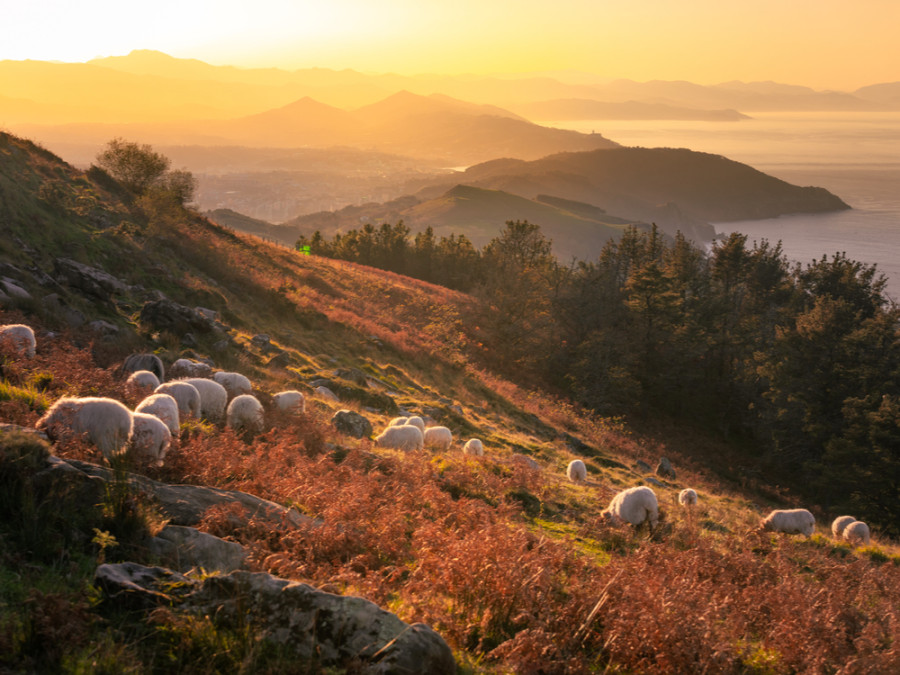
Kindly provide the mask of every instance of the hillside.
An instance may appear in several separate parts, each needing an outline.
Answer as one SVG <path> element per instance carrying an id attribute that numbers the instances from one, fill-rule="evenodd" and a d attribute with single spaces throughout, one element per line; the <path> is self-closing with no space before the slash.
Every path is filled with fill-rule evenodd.
<path id="1" fill-rule="evenodd" d="M 692 120 L 699 121 L 732 122 L 750 118 L 734 109 L 707 110 L 654 103 L 632 101 L 618 102 L 607 102 L 588 99 L 557 99 L 546 101 L 539 101 L 514 107 L 518 112 L 529 119 L 537 121 L 590 120 Z"/>
<path id="2" fill-rule="evenodd" d="M 63 395 L 126 397 L 119 363 L 130 352 L 150 350 L 170 367 L 177 358 L 209 359 L 218 368 L 245 373 L 259 395 L 296 388 L 306 395 L 306 412 L 296 417 L 268 415 L 266 431 L 250 439 L 214 423 L 186 420 L 162 467 L 128 466 L 166 485 L 245 492 L 272 502 L 252 518 L 234 501 L 208 510 L 190 526 L 241 545 L 252 574 L 194 571 L 166 577 L 152 597 L 94 582 L 101 563 L 160 563 L 147 546 L 173 519 L 166 503 L 145 496 L 146 479 L 111 478 L 95 448 L 77 440 L 50 446 L 64 461 L 48 472 L 43 442 L 0 430 L 0 667 L 17 672 L 296 672 L 377 670 L 391 655 L 361 648 L 334 658 L 333 614 L 278 614 L 305 586 L 290 586 L 273 609 L 259 606 L 267 573 L 308 584 L 333 604 L 361 595 L 408 623 L 426 622 L 449 644 L 461 672 L 695 672 L 815 672 L 836 667 L 852 672 L 894 672 L 897 664 L 900 548 L 876 529 L 872 545 L 858 548 L 831 538 L 827 525 L 835 514 L 815 507 L 819 530 L 811 538 L 750 531 L 771 507 L 801 504 L 757 449 L 662 415 L 606 419 L 532 386 L 518 385 L 496 373 L 502 354 L 479 343 L 478 298 L 387 272 L 271 246 L 149 197 L 134 198 L 100 171 L 81 172 L 30 142 L 0 133 L 0 261 L 4 278 L 0 323 L 28 323 L 37 329 L 37 354 L 32 361 L 3 355 L 0 421 L 31 427 L 51 401 Z M 415 413 L 453 430 L 454 447 L 405 453 L 375 446 L 371 439 L 398 412 Z M 651 533 L 608 523 L 600 513 L 617 490 L 651 484 L 659 497 L 660 522 Z M 375 432 L 355 437 L 332 422 L 338 409 L 352 410 L 370 420 Z M 151 317 L 146 307 L 163 300 L 217 312 L 213 321 L 191 310 Z M 696 510 L 679 508 L 676 495 L 688 485 L 701 494 Z M 475 436 L 485 441 L 484 457 L 462 454 L 459 441 Z M 587 481 L 568 482 L 565 467 L 576 458 L 586 463 Z M 313 391 L 321 379 L 341 397 L 336 402 Z M 556 204 L 599 216 L 591 207 L 552 200 Z M 227 595 L 224 605 L 211 604 L 216 590 Z M 674 468 L 652 470 L 664 455 Z"/>
<path id="3" fill-rule="evenodd" d="M 649 229 L 649 224 L 641 224 L 616 217 L 590 205 L 552 199 L 528 199 L 500 191 L 457 185 L 438 197 L 420 200 L 412 196 L 382 204 L 371 204 L 349 207 L 333 212 L 315 213 L 297 218 L 284 224 L 295 229 L 297 235 L 308 235 L 317 230 L 327 236 L 359 227 L 361 220 L 375 224 L 403 222 L 414 232 L 420 232 L 431 226 L 436 236 L 464 235 L 477 247 L 482 247 L 499 234 L 506 220 L 526 220 L 540 225 L 542 232 L 554 242 L 553 252 L 561 260 L 567 261 L 573 258 L 584 260 L 595 259 L 608 239 L 620 236 L 627 224 L 638 224 Z"/>

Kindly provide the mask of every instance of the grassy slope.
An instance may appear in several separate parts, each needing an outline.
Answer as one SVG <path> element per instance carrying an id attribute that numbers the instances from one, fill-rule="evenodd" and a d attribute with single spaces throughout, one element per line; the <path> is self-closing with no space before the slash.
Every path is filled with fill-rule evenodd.
<path id="1" fill-rule="evenodd" d="M 339 367 L 355 367 L 383 381 L 401 406 L 420 412 L 426 406 L 460 438 L 483 438 L 488 456 L 479 462 L 451 451 L 404 457 L 337 434 L 326 423 L 335 405 L 313 400 L 306 418 L 272 430 L 248 447 L 226 432 L 196 429 L 184 437 L 157 477 L 248 490 L 323 518 L 327 526 L 298 538 L 281 533 L 229 529 L 221 515 L 211 514 L 205 528 L 240 539 L 251 551 L 255 567 L 374 599 L 409 620 L 424 620 L 436 626 L 473 670 L 578 672 L 592 666 L 643 672 L 687 672 L 704 663 L 720 672 L 811 672 L 859 658 L 856 673 L 896 667 L 900 569 L 897 547 L 887 540 L 857 553 L 820 535 L 808 541 L 748 534 L 774 492 L 750 471 L 725 479 L 716 470 L 741 463 L 753 469 L 752 457 L 705 435 L 662 420 L 630 432 L 615 421 L 595 419 L 545 394 L 523 390 L 472 365 L 465 326 L 471 300 L 467 296 L 386 272 L 308 256 L 230 233 L 202 219 L 161 212 L 147 224 L 95 184 L 84 186 L 104 199 L 85 217 L 66 202 L 51 210 L 37 195 L 49 180 L 76 192 L 84 176 L 8 137 L 3 149 L 4 259 L 23 265 L 12 235 L 33 243 L 35 263 L 46 267 L 53 251 L 105 267 L 130 283 L 158 287 L 179 302 L 218 309 L 246 351 L 214 357 L 221 366 L 246 372 L 261 389 L 278 390 Z M 88 611 L 88 580 L 97 545 L 70 554 L 71 565 L 40 562 L 16 578 L 23 554 L 3 549 L 0 574 L 9 579 L 0 600 L 0 643 L 16 646 L 16 625 L 35 638 L 44 634 L 35 613 L 72 612 L 103 654 L 119 666 L 153 662 L 162 640 L 159 625 L 115 632 Z M 48 399 L 64 394 L 120 393 L 121 384 L 106 367 L 141 338 L 135 319 L 141 298 L 128 294 L 100 313 L 140 336 L 94 352 L 99 365 L 67 340 L 41 338 L 36 362 L 3 369 L 13 394 L 0 405 L 0 421 L 32 424 L 43 406 L 25 394 L 43 380 Z M 615 490 L 642 483 L 642 473 L 631 468 L 638 458 L 653 465 L 661 454 L 672 459 L 679 477 L 657 490 L 665 517 L 654 539 L 606 526 L 598 514 Z M 201 641 L 197 629 L 163 622 L 180 637 L 182 668 L 221 652 L 224 646 Z M 248 337 L 264 331 L 295 357 L 291 370 L 269 370 Z M 590 447 L 579 450 L 589 469 L 588 483 L 574 486 L 564 479 L 565 465 L 575 456 L 562 434 L 579 437 Z M 673 502 L 679 488 L 696 487 L 702 499 L 697 514 L 685 514 Z M 54 318 L 6 310 L 0 320 L 51 325 Z M 180 354 L 178 344 L 163 334 L 153 345 L 169 362 Z M 536 474 L 514 461 L 514 453 L 530 454 L 544 469 Z M 352 402 L 339 405 L 363 411 L 377 428 L 389 419 Z M 75 656 L 86 650 L 84 634 L 68 636 Z M 601 598 L 607 598 L 583 633 L 578 631 Z M 100 214 L 118 225 L 98 230 Z M 83 457 L 85 449 L 59 449 Z M 71 336 L 86 345 L 89 334 Z"/>

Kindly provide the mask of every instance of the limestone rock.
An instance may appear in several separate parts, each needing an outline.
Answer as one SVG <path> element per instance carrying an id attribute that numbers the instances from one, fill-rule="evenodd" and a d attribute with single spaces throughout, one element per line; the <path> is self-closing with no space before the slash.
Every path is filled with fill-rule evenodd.
<path id="1" fill-rule="evenodd" d="M 672 480 L 676 479 L 676 474 L 670 462 L 666 457 L 661 457 L 656 470 L 656 474 L 662 478 Z"/>
<path id="2" fill-rule="evenodd" d="M 354 411 L 344 409 L 335 413 L 331 419 L 331 423 L 338 432 L 348 435 L 354 438 L 360 438 L 369 437 L 372 433 L 373 429 L 369 420 Z"/>
<path id="3" fill-rule="evenodd" d="M 328 387 L 322 386 L 316 386 L 314 389 L 315 394 L 324 399 L 330 401 L 335 402 L 339 402 L 338 398 Z"/>
<path id="4" fill-rule="evenodd" d="M 15 280 L 5 277 L 0 280 L 0 288 L 8 297 L 25 300 L 29 300 L 33 298 L 30 293 L 18 283 Z"/>
<path id="5" fill-rule="evenodd" d="M 186 572 L 193 568 L 201 568 L 209 572 L 229 573 L 243 567 L 247 555 L 242 546 L 234 542 L 230 542 L 190 527 L 169 525 L 150 541 L 150 550 L 165 562 L 167 566 L 182 572 Z"/>
<path id="6" fill-rule="evenodd" d="M 121 281 L 103 270 L 66 258 L 56 258 L 54 262 L 54 270 L 57 280 L 61 283 L 77 290 L 84 294 L 101 300 L 108 301 L 116 294 L 121 294 L 127 292 L 127 286 Z"/>
<path id="7" fill-rule="evenodd" d="M 210 322 L 191 308 L 179 304 L 167 299 L 146 302 L 140 312 L 139 321 L 153 330 L 168 332 L 178 336 L 191 332 L 203 334 L 209 333 L 212 329 Z"/>
<path id="8" fill-rule="evenodd" d="M 645 462 L 641 460 L 637 460 L 634 465 L 633 468 L 637 471 L 641 473 L 648 473 L 653 470 L 650 465 Z"/>

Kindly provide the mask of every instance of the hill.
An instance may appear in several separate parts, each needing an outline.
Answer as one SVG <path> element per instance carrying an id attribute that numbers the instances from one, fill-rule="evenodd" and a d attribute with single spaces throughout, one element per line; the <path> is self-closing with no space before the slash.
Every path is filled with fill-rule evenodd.
<path id="1" fill-rule="evenodd" d="M 687 120 L 725 122 L 739 121 L 750 117 L 732 109 L 718 110 L 705 110 L 654 103 L 632 101 L 620 102 L 607 102 L 588 99 L 558 99 L 524 104 L 514 108 L 530 120 Z"/>
<path id="2" fill-rule="evenodd" d="M 378 224 L 402 221 L 415 233 L 430 227 L 437 236 L 464 235 L 477 247 L 482 247 L 499 234 L 506 220 L 526 220 L 540 225 L 543 233 L 554 241 L 553 252 L 561 260 L 567 261 L 573 258 L 588 260 L 595 258 L 608 240 L 619 236 L 629 224 L 649 228 L 649 224 L 636 223 L 607 214 L 597 207 L 550 198 L 528 199 L 500 191 L 457 185 L 438 197 L 420 200 L 413 196 L 384 203 L 346 207 L 338 211 L 310 214 L 286 222 L 299 234 L 308 235 L 317 229 L 327 236 L 358 227 L 362 221 Z"/>
<path id="3" fill-rule="evenodd" d="M 396 657 L 412 635 L 425 640 L 431 634 L 419 625 L 379 654 L 352 648 L 332 628 L 357 626 L 333 610 L 341 602 L 368 618 L 373 610 L 356 595 L 388 608 L 404 622 L 427 622 L 450 644 L 459 667 L 474 672 L 590 671 L 689 672 L 699 664 L 725 672 L 817 670 L 824 663 L 885 673 L 895 670 L 900 579 L 897 547 L 884 535 L 860 549 L 827 536 L 828 513 L 817 509 L 821 531 L 808 539 L 748 531 L 770 507 L 797 501 L 755 449 L 652 414 L 629 428 L 533 387 L 511 382 L 493 369 L 503 348 L 480 346 L 476 297 L 364 266 L 304 255 L 232 232 L 151 196 L 136 198 L 100 171 L 81 172 L 32 143 L 0 133 L 0 254 L 4 292 L 0 323 L 28 323 L 37 329 L 37 355 L 32 361 L 3 354 L 0 411 L 2 422 L 31 427 L 49 403 L 62 395 L 127 397 L 118 364 L 132 351 L 153 351 L 170 367 L 176 358 L 209 359 L 215 367 L 248 374 L 258 395 L 295 387 L 307 396 L 306 412 L 294 418 L 267 414 L 265 433 L 246 439 L 216 423 L 186 420 L 162 468 L 131 464 L 110 472 L 95 449 L 76 439 L 49 447 L 63 461 L 47 459 L 44 441 L 0 430 L 0 666 L 15 671 L 269 671 L 375 668 Z M 160 572 L 160 535 L 173 524 L 175 505 L 159 496 L 175 490 L 221 500 L 182 529 L 228 538 L 246 553 L 247 572 Z M 405 453 L 383 448 L 334 425 L 338 409 L 353 410 L 381 428 L 399 411 L 417 413 L 453 430 L 455 439 L 478 437 L 486 444 L 484 457 L 465 455 L 457 447 Z M 652 534 L 608 523 L 600 511 L 618 489 L 653 484 L 663 515 Z M 313 595 L 315 586 L 329 609 L 306 613 L 286 600 Z M 588 481 L 573 484 L 564 478 L 566 465 L 576 457 L 586 463 Z M 689 484 L 701 494 L 697 510 L 680 509 L 674 499 Z M 651 470 L 662 454 L 672 461 L 674 472 Z M 163 575 L 153 594 L 138 591 L 154 575 Z M 313 392 L 325 380 L 340 402 Z M 152 316 L 148 309 L 165 300 L 169 311 Z M 290 587 L 267 574 L 304 582 Z"/>

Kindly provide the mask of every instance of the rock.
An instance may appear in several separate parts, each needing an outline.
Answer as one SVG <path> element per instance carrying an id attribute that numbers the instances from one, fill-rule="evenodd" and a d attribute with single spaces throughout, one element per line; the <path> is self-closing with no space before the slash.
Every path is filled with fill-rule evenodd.
<path id="1" fill-rule="evenodd" d="M 229 349 L 231 345 L 231 341 L 228 339 L 224 339 L 216 342 L 212 345 L 212 350 L 219 352 L 225 352 Z"/>
<path id="2" fill-rule="evenodd" d="M 67 258 L 56 258 L 54 262 L 54 271 L 57 281 L 78 290 L 83 294 L 105 301 L 110 301 L 113 295 L 125 293 L 127 289 L 126 284 L 104 271 Z"/>
<path id="3" fill-rule="evenodd" d="M 239 543 L 227 541 L 191 527 L 169 525 L 150 541 L 150 550 L 162 560 L 167 566 L 182 572 L 186 572 L 194 568 L 201 568 L 208 572 L 229 573 L 243 567 L 247 554 Z"/>
<path id="4" fill-rule="evenodd" d="M 212 329 L 209 321 L 190 308 L 166 299 L 145 302 L 139 314 L 140 323 L 156 331 L 165 331 L 175 335 L 183 335 L 191 332 L 203 334 L 209 333 Z"/>
<path id="5" fill-rule="evenodd" d="M 208 320 L 214 322 L 218 321 L 219 317 L 219 313 L 217 311 L 207 308 L 198 306 L 193 309 L 203 317 Z"/>
<path id="6" fill-rule="evenodd" d="M 581 456 L 590 458 L 595 457 L 599 453 L 596 449 L 577 438 L 565 432 L 564 438 L 569 449 L 576 454 Z"/>
<path id="7" fill-rule="evenodd" d="M 187 347 L 193 348 L 198 346 L 199 344 L 196 338 L 193 333 L 187 333 L 181 337 L 181 345 Z"/>
<path id="8" fill-rule="evenodd" d="M 229 524 L 235 527 L 245 526 L 251 518 L 266 521 L 278 527 L 302 527 L 319 522 L 297 511 L 243 492 L 191 485 L 171 485 L 158 482 L 137 474 L 125 474 L 132 488 L 156 500 L 160 510 L 174 525 L 193 526 L 198 524 L 209 507 L 239 503 L 243 508 L 243 514 L 229 514 Z M 108 482 L 114 481 L 114 472 L 109 468 L 69 458 L 67 463 L 89 476 L 96 476 Z"/>
<path id="9" fill-rule="evenodd" d="M 267 367 L 285 369 L 293 363 L 293 358 L 289 352 L 285 351 L 281 351 L 280 353 L 274 356 L 266 363 Z"/>
<path id="10" fill-rule="evenodd" d="M 162 568 L 145 567 L 131 563 L 99 565 L 94 579 L 106 597 L 106 602 L 124 601 L 131 606 L 147 608 L 160 605 L 170 607 L 176 611 L 211 617 L 232 625 L 250 625 L 262 640 L 289 648 L 300 662 L 314 662 L 324 668 L 356 666 L 353 671 L 363 673 L 399 673 L 439 675 L 453 675 L 457 670 L 450 648 L 436 632 L 421 624 L 408 625 L 393 614 L 362 598 L 326 593 L 303 583 L 291 582 L 263 573 L 238 572 L 196 580 Z"/>
<path id="11" fill-rule="evenodd" d="M 32 299 L 32 295 L 15 281 L 6 277 L 0 279 L 0 288 L 8 297 L 24 300 L 28 300 Z"/>
<path id="12" fill-rule="evenodd" d="M 644 478 L 644 481 L 649 484 L 658 487 L 666 487 L 664 483 L 657 479 L 651 476 L 649 476 Z"/>
<path id="13" fill-rule="evenodd" d="M 314 388 L 314 393 L 323 399 L 335 402 L 339 402 L 338 397 L 328 388 L 324 386 L 318 386 Z"/>
<path id="14" fill-rule="evenodd" d="M 63 297 L 56 293 L 46 295 L 41 301 L 49 314 L 59 319 L 70 328 L 78 328 L 86 323 L 86 318 L 84 314 L 70 305 Z"/>
<path id="15" fill-rule="evenodd" d="M 357 385 L 364 387 L 368 387 L 368 376 L 362 371 L 355 368 L 340 368 L 333 371 L 333 376 L 352 382 Z"/>
<path id="16" fill-rule="evenodd" d="M 457 404 L 455 404 L 450 406 L 449 405 L 449 409 L 456 414 L 460 416 L 464 416 L 464 411 L 461 405 Z"/>
<path id="17" fill-rule="evenodd" d="M 251 339 L 251 344 L 259 348 L 264 348 L 270 346 L 270 336 L 266 334 L 256 334 Z"/>
<path id="18" fill-rule="evenodd" d="M 105 337 L 109 337 L 117 335 L 120 331 L 119 327 L 105 320 L 98 319 L 87 324 L 87 328 L 93 332 Z"/>
<path id="19" fill-rule="evenodd" d="M 331 423 L 337 431 L 355 438 L 360 438 L 369 437 L 372 433 L 372 426 L 369 420 L 354 411 L 348 410 L 340 410 L 332 416 Z"/>
<path id="20" fill-rule="evenodd" d="M 676 474 L 670 462 L 667 458 L 663 457 L 660 460 L 656 469 L 656 474 L 661 477 L 666 479 L 673 480 L 676 478 Z"/>
<path id="21" fill-rule="evenodd" d="M 652 471 L 652 467 L 648 464 L 641 460 L 637 460 L 633 466 L 634 469 L 641 473 L 648 473 Z"/>

